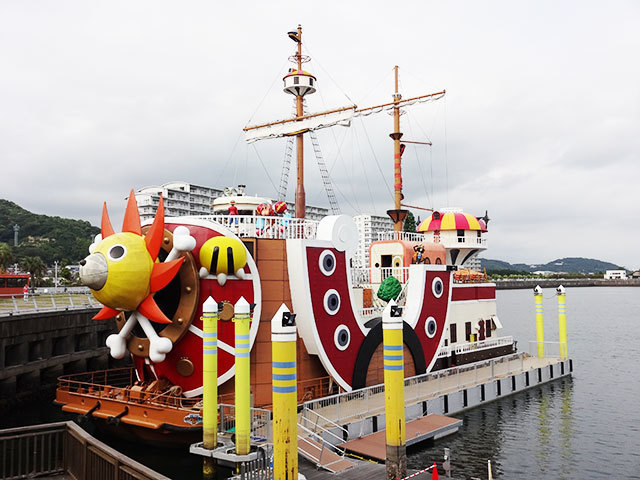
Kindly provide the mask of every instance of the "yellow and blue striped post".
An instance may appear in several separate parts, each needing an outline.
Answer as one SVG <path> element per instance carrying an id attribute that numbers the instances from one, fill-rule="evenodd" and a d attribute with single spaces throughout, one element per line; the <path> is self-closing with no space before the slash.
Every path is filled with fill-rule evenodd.
<path id="1" fill-rule="evenodd" d="M 250 357 L 250 305 L 242 296 L 234 306 L 235 340 L 235 427 L 236 455 L 247 455 L 250 451 Z"/>
<path id="2" fill-rule="evenodd" d="M 403 328 L 402 309 L 396 305 L 395 301 L 391 300 L 383 311 L 382 323 L 383 327 L 383 347 L 384 369 L 386 432 L 386 480 L 393 480 L 405 477 L 407 470 L 404 387 Z"/>
<path id="3" fill-rule="evenodd" d="M 567 338 L 566 309 L 566 299 L 565 288 L 561 285 L 556 289 L 558 300 L 558 311 L 559 329 L 559 333 L 560 355 L 562 359 L 568 359 Z"/>
<path id="4" fill-rule="evenodd" d="M 217 337 L 218 303 L 210 296 L 203 304 L 203 314 L 202 318 L 203 326 L 203 405 L 202 413 L 203 421 L 203 448 L 211 450 L 217 447 L 218 410 L 217 393 Z M 212 457 L 204 456 L 203 461 L 203 479 L 215 479 L 215 467 Z"/>
<path id="5" fill-rule="evenodd" d="M 295 314 L 291 314 L 283 303 L 272 319 L 271 323 L 272 341 L 272 385 L 274 460 L 274 478 L 281 480 L 298 480 L 297 427 L 297 385 L 296 362 L 296 337 Z"/>
<path id="6" fill-rule="evenodd" d="M 536 318 L 536 330 L 537 352 L 537 356 L 540 358 L 544 358 L 544 338 L 543 315 L 543 296 L 542 289 L 538 284 L 534 289 L 535 306 Z"/>

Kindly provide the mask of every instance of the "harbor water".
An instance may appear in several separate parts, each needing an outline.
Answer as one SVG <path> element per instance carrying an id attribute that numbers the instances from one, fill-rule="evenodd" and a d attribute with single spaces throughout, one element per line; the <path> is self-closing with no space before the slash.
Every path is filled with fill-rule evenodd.
<path id="1" fill-rule="evenodd" d="M 640 324 L 640 289 L 631 287 L 586 287 L 567 290 L 568 351 L 574 366 L 573 379 L 563 379 L 501 399 L 456 415 L 464 424 L 457 434 L 437 440 L 433 445 L 409 448 L 409 468 L 421 469 L 435 462 L 442 464 L 444 448 L 450 448 L 452 473 L 455 479 L 487 478 L 487 459 L 492 461 L 494 479 L 640 479 L 640 348 L 634 327 Z M 498 314 L 505 327 L 500 335 L 514 335 L 520 351 L 529 351 L 528 341 L 536 337 L 533 291 L 529 290 L 503 290 L 497 292 Z M 168 452 L 162 449 L 122 443 L 118 449 L 173 479 L 200 479 L 200 459 L 183 452 Z M 48 393 L 49 397 L 25 404 L 0 418 L 0 428 L 67 419 L 50 402 L 54 394 Z M 544 289 L 544 339 L 553 342 L 558 340 L 557 302 L 554 289 Z M 119 446 L 112 440 L 103 438 L 114 447 Z"/>
<path id="2" fill-rule="evenodd" d="M 491 460 L 494 478 L 517 479 L 640 479 L 640 348 L 635 334 L 640 323 L 640 289 L 631 287 L 588 287 L 567 290 L 568 351 L 574 366 L 573 379 L 563 379 L 507 397 L 457 415 L 464 423 L 458 434 L 436 441 L 434 445 L 410 452 L 409 468 L 423 468 L 435 460 L 441 463 L 444 447 L 450 448 L 453 478 L 487 478 L 487 460 Z M 518 350 L 528 350 L 528 341 L 536 338 L 533 291 L 529 290 L 505 290 L 497 292 L 498 315 L 505 327 L 501 334 L 512 335 L 519 340 Z M 557 300 L 554 289 L 544 289 L 544 335 L 546 341 L 558 341 Z"/>

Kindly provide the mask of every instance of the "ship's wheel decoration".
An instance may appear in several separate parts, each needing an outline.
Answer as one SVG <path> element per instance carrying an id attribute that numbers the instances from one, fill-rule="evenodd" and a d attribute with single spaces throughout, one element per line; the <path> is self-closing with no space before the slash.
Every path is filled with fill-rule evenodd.
<path id="1" fill-rule="evenodd" d="M 92 319 L 103 320 L 117 316 L 122 321 L 123 312 L 131 312 L 118 334 L 109 335 L 106 342 L 113 358 L 123 358 L 127 352 L 128 338 L 136 325 L 140 325 L 148 340 L 148 358 L 154 362 L 162 362 L 173 347 L 172 340 L 157 333 L 150 321 L 160 324 L 172 324 L 171 320 L 162 311 L 152 295 L 164 288 L 174 279 L 184 260 L 180 255 L 193 249 L 196 243 L 186 227 L 173 231 L 173 247 L 162 263 L 157 259 L 165 238 L 163 201 L 161 197 L 153 223 L 144 236 L 142 230 L 133 189 L 129 196 L 121 233 L 115 233 L 110 222 L 105 202 L 101 224 L 101 232 L 90 247 L 90 255 L 81 262 L 80 276 L 83 284 L 88 286 L 96 299 L 105 306 Z"/>

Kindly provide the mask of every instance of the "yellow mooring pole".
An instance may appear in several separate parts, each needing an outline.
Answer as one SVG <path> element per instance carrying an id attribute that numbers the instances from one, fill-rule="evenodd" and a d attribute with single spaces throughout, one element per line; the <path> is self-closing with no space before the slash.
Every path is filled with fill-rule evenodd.
<path id="1" fill-rule="evenodd" d="M 250 305 L 242 296 L 234 306 L 235 340 L 235 429 L 236 455 L 248 455 L 250 451 L 250 337 Z"/>
<path id="2" fill-rule="evenodd" d="M 392 299 L 383 312 L 383 346 L 385 401 L 386 431 L 386 480 L 394 480 L 406 477 L 407 467 L 405 423 L 403 338 L 403 327 L 402 310 Z"/>
<path id="3" fill-rule="evenodd" d="M 217 337 L 218 303 L 210 296 L 203 304 L 203 314 L 202 318 L 203 324 L 203 391 L 203 448 L 210 450 L 217 448 L 218 407 L 217 398 Z M 203 459 L 203 478 L 207 480 L 216 478 L 214 459 L 205 455 Z"/>
<path id="4" fill-rule="evenodd" d="M 274 478 L 280 480 L 298 480 L 297 425 L 297 385 L 296 362 L 296 338 L 295 315 L 290 313 L 284 303 L 274 316 L 271 322 L 272 342 L 272 398 L 273 406 Z"/>
<path id="5" fill-rule="evenodd" d="M 566 308 L 566 301 L 565 288 L 561 285 L 557 287 L 556 291 L 558 299 L 558 310 L 559 332 L 560 355 L 562 359 L 567 359 L 568 357 L 567 341 Z"/>
<path id="6" fill-rule="evenodd" d="M 537 352 L 537 356 L 540 358 L 544 358 L 544 342 L 543 319 L 543 298 L 542 289 L 538 284 L 534 289 L 535 304 L 536 320 L 536 330 Z"/>

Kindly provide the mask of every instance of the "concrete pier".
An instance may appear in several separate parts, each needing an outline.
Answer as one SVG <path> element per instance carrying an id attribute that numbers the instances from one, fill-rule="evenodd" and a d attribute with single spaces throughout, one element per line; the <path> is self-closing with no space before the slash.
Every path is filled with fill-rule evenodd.
<path id="1" fill-rule="evenodd" d="M 115 330 L 114 320 L 102 321 L 94 321 L 90 318 L 96 313 L 96 309 L 81 310 L 41 312 L 0 317 L 0 406 L 36 392 L 42 388 L 55 386 L 59 375 L 86 371 L 106 369 L 111 366 L 105 340 L 107 336 Z"/>

